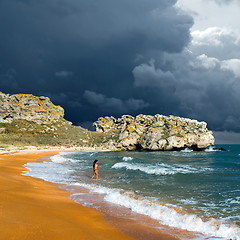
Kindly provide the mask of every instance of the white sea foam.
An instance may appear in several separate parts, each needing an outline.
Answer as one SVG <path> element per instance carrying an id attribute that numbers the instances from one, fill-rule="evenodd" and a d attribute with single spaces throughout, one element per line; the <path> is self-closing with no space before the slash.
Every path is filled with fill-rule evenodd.
<path id="1" fill-rule="evenodd" d="M 87 160 L 79 160 L 71 158 L 71 155 L 75 153 L 69 153 L 61 152 L 60 154 L 56 155 L 50 157 L 51 161 L 51 162 L 47 161 L 41 162 L 34 162 L 25 164 L 24 167 L 28 169 L 30 171 L 23 171 L 23 175 L 26 175 L 42 179 L 46 181 L 48 181 L 56 183 L 68 184 L 72 182 L 75 182 L 75 177 L 78 177 L 74 174 L 74 171 L 68 163 L 71 162 L 75 163 L 78 162 L 83 162 L 83 164 L 82 163 L 80 169 L 89 168 L 84 163 Z"/>
<path id="2" fill-rule="evenodd" d="M 194 205 L 198 204 L 198 201 L 192 198 L 188 198 L 190 199 L 179 199 L 176 201 L 181 202 L 185 204 L 189 204 Z"/>
<path id="3" fill-rule="evenodd" d="M 79 160 L 70 158 L 71 155 L 75 153 L 63 152 L 61 152 L 58 154 L 50 157 L 51 161 L 55 163 L 64 163 L 71 162 L 75 163 L 76 162 L 81 162 L 85 160 Z"/>
<path id="4" fill-rule="evenodd" d="M 231 204 L 240 204 L 240 197 L 236 197 L 235 199 L 231 198 L 233 199 L 228 199 L 226 203 Z"/>
<path id="5" fill-rule="evenodd" d="M 154 219 L 158 220 L 161 224 L 186 230 L 198 232 L 213 237 L 213 236 L 218 237 L 226 238 L 236 240 L 240 240 L 240 231 L 239 227 L 235 226 L 229 226 L 217 220 L 213 219 L 206 221 L 195 215 L 191 214 L 187 214 L 182 212 L 176 208 L 157 203 L 147 199 L 142 198 L 138 196 L 131 192 L 125 192 L 119 189 L 112 189 L 98 185 L 90 184 L 85 184 L 78 183 L 74 184 L 88 189 L 92 192 L 104 194 L 104 200 L 119 205 L 126 207 L 137 213 L 146 215 Z"/>
<path id="6" fill-rule="evenodd" d="M 211 147 L 205 149 L 204 151 L 207 152 L 214 152 L 218 151 L 216 148 L 215 150 L 213 146 L 209 146 Z"/>
<path id="7" fill-rule="evenodd" d="M 138 170 L 144 172 L 148 174 L 163 175 L 171 175 L 179 173 L 184 174 L 192 173 L 200 171 L 200 170 L 197 169 L 189 166 L 187 165 L 176 165 L 178 164 L 173 165 L 163 164 L 164 163 L 152 165 L 153 164 L 150 164 L 132 163 L 124 162 L 118 162 L 111 167 L 117 169 L 125 168 L 128 170 Z"/>
<path id="8" fill-rule="evenodd" d="M 184 148 L 186 149 L 181 150 L 181 152 L 188 153 L 189 152 L 193 152 L 193 150 L 189 148 Z"/>
<path id="9" fill-rule="evenodd" d="M 65 166 L 63 166 L 60 164 L 56 164 L 53 162 L 41 162 L 43 163 L 31 162 L 33 163 L 28 163 L 23 166 L 29 170 L 30 171 L 25 171 L 24 170 L 23 175 L 31 176 L 37 178 L 43 179 L 43 180 L 52 182 L 57 183 L 68 183 L 73 181 L 72 174 L 73 170 L 69 169 Z"/>
<path id="10" fill-rule="evenodd" d="M 77 196 L 81 196 L 87 194 L 85 193 L 75 193 L 70 195 L 72 196 L 71 197 Z"/>
<path id="11" fill-rule="evenodd" d="M 133 160 L 133 158 L 131 157 L 123 157 L 122 160 L 127 161 Z"/>
<path id="12" fill-rule="evenodd" d="M 218 237 L 226 237 L 234 239 L 238 239 L 237 236 L 238 232 L 240 235 L 239 229 L 222 224 L 217 221 L 213 219 L 209 220 L 210 221 L 205 222 L 200 218 L 195 215 L 185 214 L 179 213 L 176 209 L 172 208 L 162 205 L 157 204 L 147 200 L 141 200 L 135 199 L 123 194 L 119 193 L 114 193 L 106 195 L 105 200 L 124 206 L 131 209 L 133 211 L 138 213 L 147 215 L 154 219 L 159 220 L 161 224 L 164 224 L 173 227 L 184 229 L 191 231 L 197 231 L 207 235 L 214 235 Z"/>
<path id="13" fill-rule="evenodd" d="M 56 163 L 61 163 L 69 161 L 66 157 L 65 159 L 64 156 L 68 155 L 70 153 L 61 152 L 58 154 L 50 157 L 51 161 L 55 162 Z"/>

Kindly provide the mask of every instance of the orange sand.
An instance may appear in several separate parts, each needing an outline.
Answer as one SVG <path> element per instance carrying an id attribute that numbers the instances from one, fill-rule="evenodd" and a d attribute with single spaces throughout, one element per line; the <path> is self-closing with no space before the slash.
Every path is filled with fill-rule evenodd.
<path id="1" fill-rule="evenodd" d="M 24 168 L 22 165 L 35 159 L 46 155 L 46 153 L 39 153 L 35 154 L 14 154 L 0 155 L 0 218 L 0 239 L 55 239 L 59 240 L 64 239 L 123 239 L 133 239 L 123 234 L 106 223 L 102 219 L 101 213 L 89 208 L 84 207 L 68 199 L 68 193 L 50 184 L 44 182 L 40 180 L 25 176 L 20 175 Z"/>
<path id="2" fill-rule="evenodd" d="M 46 153 L 17 153 L 13 154 L 4 154 L 0 155 L 0 240 L 37 240 L 44 239 L 59 240 L 63 239 L 66 240 L 85 239 L 89 240 L 94 239 L 113 239 L 115 240 L 122 239 L 126 240 L 131 239 L 175 239 L 164 234 L 160 235 L 149 229 L 143 228 L 131 221 L 124 222 L 119 228 L 121 232 L 104 221 L 101 213 L 93 209 L 81 206 L 68 198 L 69 193 L 52 184 L 27 176 L 20 175 L 22 171 L 26 170 L 23 166 L 26 162 L 31 162 L 46 155 Z M 134 238 L 128 236 L 122 232 L 126 233 Z M 126 228 L 122 228 L 125 224 Z M 112 224 L 116 226 L 119 224 Z"/>

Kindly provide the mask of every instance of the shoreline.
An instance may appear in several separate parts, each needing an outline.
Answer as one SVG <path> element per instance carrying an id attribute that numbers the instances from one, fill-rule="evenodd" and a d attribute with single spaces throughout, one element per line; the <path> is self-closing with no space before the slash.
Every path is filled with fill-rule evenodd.
<path id="1" fill-rule="evenodd" d="M 43 157 L 47 155 L 45 152 L 37 153 L 21 153 L 0 155 L 0 168 L 1 172 L 0 183 L 2 193 L 0 196 L 0 217 L 1 221 L 0 230 L 1 234 L 0 239 L 89 239 L 132 239 L 114 228 L 102 220 L 102 214 L 95 210 L 81 206 L 68 198 L 68 193 L 54 185 L 32 177 L 21 175 L 24 170 L 23 164 Z M 55 154 L 58 152 L 49 152 L 49 154 Z"/>
<path id="2" fill-rule="evenodd" d="M 144 226 L 133 220 L 122 219 L 109 217 L 94 209 L 82 206 L 69 198 L 69 192 L 60 188 L 56 185 L 39 179 L 23 175 L 22 172 L 27 170 L 22 166 L 28 162 L 33 162 L 39 159 L 53 154 L 57 154 L 61 151 L 65 152 L 70 151 L 80 151 L 80 149 L 58 148 L 44 149 L 38 150 L 29 148 L 17 152 L 13 151 L 9 153 L 0 152 L 0 169 L 1 173 L 0 182 L 1 191 L 0 200 L 0 217 L 1 223 L 0 230 L 2 239 L 127 239 L 147 239 L 151 240 L 158 239 L 178 239 L 159 230 Z M 86 150 L 93 151 L 93 149 L 83 149 Z"/>
<path id="3" fill-rule="evenodd" d="M 38 147 L 34 146 L 19 146 L 7 145 L 5 146 L 0 146 L 0 156 L 3 154 L 23 153 L 37 153 L 35 152 L 41 153 L 46 152 L 44 153 L 53 152 L 67 152 L 86 151 L 91 151 L 93 152 L 98 151 L 98 152 L 111 151 L 108 149 L 106 149 L 102 147 L 76 147 L 70 147 L 60 146 L 62 147 L 56 146 L 56 147 L 45 145 L 47 146 L 42 146 Z"/>

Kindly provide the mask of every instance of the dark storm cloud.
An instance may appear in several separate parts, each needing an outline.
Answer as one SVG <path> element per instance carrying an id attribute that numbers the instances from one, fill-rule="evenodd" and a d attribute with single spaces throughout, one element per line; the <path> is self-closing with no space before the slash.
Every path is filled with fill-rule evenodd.
<path id="1" fill-rule="evenodd" d="M 171 85 L 174 86 L 174 75 L 169 71 L 164 72 L 162 69 L 156 69 L 155 66 L 154 61 L 150 61 L 150 63 L 148 64 L 141 64 L 141 65 L 134 68 L 133 73 L 133 74 L 135 78 L 135 86 L 143 86 L 154 87 L 158 87 L 162 89 L 166 88 Z M 161 82 L 160 80 L 161 78 Z"/>
<path id="2" fill-rule="evenodd" d="M 210 128 L 219 131 L 227 130 L 240 132 L 240 113 L 238 110 L 240 102 L 240 95 L 238 94 L 240 90 L 240 75 L 235 68 L 235 63 L 240 64 L 240 60 L 235 59 L 228 61 L 229 65 L 225 67 L 226 62 L 215 58 L 209 58 L 205 55 L 197 56 L 186 50 L 180 54 L 166 54 L 164 58 L 159 62 L 158 66 L 152 62 L 137 66 L 133 71 L 135 78 L 135 84 L 140 88 L 149 89 L 153 86 L 158 89 L 155 96 L 150 104 L 152 105 L 163 102 L 169 106 L 175 115 L 187 116 L 195 119 L 207 121 Z M 166 61 L 170 69 L 165 70 L 165 74 L 161 72 Z M 166 75 L 172 77 L 166 82 Z"/>
<path id="3" fill-rule="evenodd" d="M 59 104 L 65 108 L 65 115 L 68 120 L 88 126 L 100 116 L 107 115 L 119 116 L 123 114 L 173 114 L 208 122 L 210 129 L 217 131 L 228 130 L 240 132 L 240 114 L 239 110 L 240 100 L 240 61 L 237 54 L 240 48 L 239 37 L 234 33 L 218 28 L 212 28 L 205 32 L 196 32 L 192 35 L 193 41 L 189 46 L 191 38 L 189 30 L 193 23 L 192 19 L 174 6 L 177 0 L 124 0 L 120 1 L 108 0 L 8 0 L 0 0 L 0 90 L 7 93 L 30 93 L 49 96 L 55 104 Z"/>
<path id="4" fill-rule="evenodd" d="M 143 111 L 147 113 L 155 113 L 168 109 L 162 113 L 171 113 L 175 110 L 170 108 L 176 104 L 174 99 L 165 104 L 157 97 L 158 93 L 154 87 L 154 80 L 151 84 L 153 88 L 146 91 L 137 88 L 132 71 L 138 65 L 158 56 L 162 56 L 165 52 L 170 53 L 180 52 L 189 43 L 190 37 L 189 30 L 193 22 L 191 17 L 183 14 L 175 7 L 176 0 L 124 0 L 120 1 L 108 0 L 40 0 L 0 0 L 0 66 L 0 87 L 3 92 L 10 93 L 23 92 L 50 96 L 56 104 L 60 104 L 65 107 L 66 117 L 74 122 L 96 120 L 100 115 L 111 114 L 117 116 L 122 113 L 137 114 Z M 166 83 L 169 79 L 163 68 L 156 73 L 166 75 Z M 94 103 L 94 97 L 104 99 L 97 104 Z M 9 69 L 15 69 L 15 74 L 8 74 Z M 162 95 L 166 96 L 166 92 Z"/>
<path id="5" fill-rule="evenodd" d="M 65 78 L 73 75 L 73 73 L 69 71 L 61 70 L 63 71 L 59 71 L 55 73 L 55 76 Z"/>
<path id="6" fill-rule="evenodd" d="M 216 144 L 240 144 L 240 133 L 232 132 L 222 131 L 224 132 L 214 132 L 214 135 L 216 140 Z"/>
<path id="7" fill-rule="evenodd" d="M 1 72 L 1 65 L 0 67 L 0 81 L 1 79 L 0 85 L 4 88 L 6 88 L 10 90 L 8 91 L 13 91 L 18 89 L 18 87 L 19 87 L 15 77 L 16 76 L 16 72 L 15 69 L 11 68 L 7 69 L 6 72 L 4 71 Z"/>
<path id="8" fill-rule="evenodd" d="M 115 113 L 117 108 L 117 113 L 127 113 L 133 111 L 137 111 L 141 109 L 145 108 L 149 106 L 149 104 L 140 99 L 135 99 L 131 98 L 125 101 L 120 100 L 122 99 L 114 98 L 109 98 L 101 94 L 86 90 L 83 95 L 85 99 L 87 99 L 88 102 L 94 106 L 99 108 L 103 112 L 111 113 Z"/>

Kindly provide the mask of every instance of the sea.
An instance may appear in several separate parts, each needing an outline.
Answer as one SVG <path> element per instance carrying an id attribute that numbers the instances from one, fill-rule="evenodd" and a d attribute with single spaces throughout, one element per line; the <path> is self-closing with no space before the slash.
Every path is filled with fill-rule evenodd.
<path id="1" fill-rule="evenodd" d="M 58 184 L 62 188 L 68 191 L 71 199 L 84 206 L 95 208 L 102 212 L 107 211 L 112 208 L 120 207 L 125 211 L 119 211 L 119 216 L 144 216 L 155 221 L 154 227 L 160 229 L 166 227 L 194 232 L 191 239 L 225 239 L 240 240 L 240 145 L 216 145 L 217 148 L 222 147 L 227 151 L 216 150 L 212 147 L 198 153 L 187 148 L 181 151 L 165 152 L 160 151 L 152 152 L 84 152 L 59 153 L 47 159 L 25 164 L 28 171 L 24 171 L 23 174 Z M 92 180 L 93 170 L 92 163 L 98 158 L 98 164 L 99 180 Z M 104 207 L 109 206 L 108 210 Z"/>

